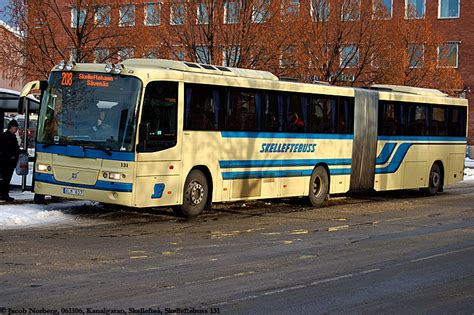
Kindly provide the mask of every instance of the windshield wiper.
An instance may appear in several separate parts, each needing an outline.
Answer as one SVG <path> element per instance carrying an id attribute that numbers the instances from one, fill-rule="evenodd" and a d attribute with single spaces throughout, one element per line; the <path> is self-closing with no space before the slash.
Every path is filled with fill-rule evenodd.
<path id="1" fill-rule="evenodd" d="M 105 153 L 109 156 L 112 156 L 112 153 L 110 148 L 109 147 L 93 146 L 82 146 L 85 150 L 86 148 L 89 149 L 95 149 L 100 150 Z"/>

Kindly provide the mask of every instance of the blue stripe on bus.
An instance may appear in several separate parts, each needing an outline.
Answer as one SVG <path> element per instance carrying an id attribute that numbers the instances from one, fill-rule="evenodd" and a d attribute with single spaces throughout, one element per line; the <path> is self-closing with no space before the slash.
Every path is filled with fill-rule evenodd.
<path id="1" fill-rule="evenodd" d="M 75 184 L 75 183 L 64 182 L 56 180 L 52 174 L 34 173 L 34 180 L 37 182 L 41 182 L 45 183 L 78 188 L 85 188 L 90 189 L 110 191 L 121 192 L 132 192 L 133 187 L 133 183 L 122 183 L 97 180 L 96 184 L 94 185 Z"/>
<path id="2" fill-rule="evenodd" d="M 68 145 L 50 145 L 36 144 L 36 152 L 48 153 L 55 154 L 72 157 L 88 158 L 97 159 L 111 160 L 124 161 L 135 161 L 135 154 L 132 152 L 126 152 L 108 151 L 110 155 L 100 149 L 84 148 L 82 146 Z"/>
<path id="3" fill-rule="evenodd" d="M 378 165 L 385 164 L 388 160 L 392 154 L 397 144 L 398 143 L 386 143 L 383 148 L 381 152 L 377 158 L 376 159 L 376 164 Z"/>
<path id="4" fill-rule="evenodd" d="M 313 169 L 308 169 L 306 170 L 290 170 L 268 171 L 252 171 L 230 172 L 223 172 L 222 175 L 224 180 L 239 179 L 255 179 L 266 178 L 289 177 L 304 177 L 311 176 Z M 345 169 L 336 169 L 330 170 L 330 175 L 346 175 L 351 173 L 351 168 Z"/>
<path id="5" fill-rule="evenodd" d="M 262 138 L 285 139 L 338 139 L 353 140 L 353 134 L 323 134 L 301 133 L 291 133 L 269 132 L 256 132 L 226 131 L 222 131 L 220 135 L 224 138 Z"/>
<path id="6" fill-rule="evenodd" d="M 376 168 L 375 172 L 376 174 L 380 174 L 395 173 L 399 168 L 408 151 L 413 144 L 411 143 L 402 143 L 398 148 L 392 159 L 389 164 L 385 167 L 380 168 Z"/>
<path id="7" fill-rule="evenodd" d="M 464 137 L 450 137 L 428 136 L 378 136 L 378 140 L 381 141 L 395 141 L 393 140 L 402 141 L 459 141 L 466 142 L 468 138 Z"/>
<path id="8" fill-rule="evenodd" d="M 319 163 L 325 163 L 329 165 L 351 165 L 351 159 L 285 159 L 283 160 L 223 160 L 219 161 L 220 168 L 242 168 L 265 167 L 281 167 L 314 166 Z"/>

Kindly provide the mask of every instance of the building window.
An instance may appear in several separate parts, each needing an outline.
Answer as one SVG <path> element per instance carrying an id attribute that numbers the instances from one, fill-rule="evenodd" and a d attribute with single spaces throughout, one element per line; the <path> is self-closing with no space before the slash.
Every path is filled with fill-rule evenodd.
<path id="1" fill-rule="evenodd" d="M 205 46 L 197 46 L 195 50 L 196 54 L 196 59 L 198 63 L 205 64 L 211 64 L 211 57 L 209 47 Z"/>
<path id="2" fill-rule="evenodd" d="M 361 0 L 344 0 L 342 4 L 341 16 L 341 20 L 344 21 L 352 21 L 359 20 L 361 12 L 360 13 L 361 7 Z"/>
<path id="3" fill-rule="evenodd" d="M 118 52 L 118 57 L 120 61 L 121 61 L 135 57 L 134 56 L 134 48 L 120 48 Z"/>
<path id="4" fill-rule="evenodd" d="M 110 26 L 111 18 L 111 10 L 110 6 L 99 6 L 96 8 L 95 21 L 98 27 L 108 27 Z"/>
<path id="5" fill-rule="evenodd" d="M 455 42 L 453 43 L 447 43 L 438 47 L 438 66 L 440 67 L 451 68 L 458 68 L 458 60 L 459 44 Z"/>
<path id="6" fill-rule="evenodd" d="M 145 25 L 148 26 L 156 26 L 160 25 L 160 4 L 158 3 L 146 3 L 144 8 L 145 12 Z"/>
<path id="7" fill-rule="evenodd" d="M 232 47 L 227 47 L 223 49 L 223 66 L 230 67 L 237 67 L 240 57 L 240 46 L 230 46 Z"/>
<path id="8" fill-rule="evenodd" d="M 175 60 L 184 61 L 186 55 L 184 50 L 182 49 L 177 49 L 172 52 L 172 54 L 171 59 Z"/>
<path id="9" fill-rule="evenodd" d="M 71 48 L 70 55 L 70 60 L 73 61 L 78 61 L 78 57 L 77 50 L 76 48 Z"/>
<path id="10" fill-rule="evenodd" d="M 128 26 L 130 27 L 135 26 L 135 5 L 121 5 L 119 11 L 120 18 L 119 22 L 119 26 L 123 27 Z"/>
<path id="11" fill-rule="evenodd" d="M 312 0 L 311 3 L 311 15 L 313 19 L 313 21 L 317 22 L 328 21 L 329 19 L 329 0 Z"/>
<path id="12" fill-rule="evenodd" d="M 409 66 L 411 68 L 419 68 L 423 67 L 424 59 L 424 46 L 420 44 L 410 44 L 408 48 Z"/>
<path id="13" fill-rule="evenodd" d="M 197 8 L 197 24 L 209 24 L 209 16 L 208 9 L 206 3 L 202 2 L 201 4 L 200 2 Z"/>
<path id="14" fill-rule="evenodd" d="M 359 64 L 359 50 L 357 45 L 353 44 L 349 45 L 346 45 L 342 47 L 341 51 L 340 62 L 340 66 L 343 68 L 353 68 L 358 66 Z"/>
<path id="15" fill-rule="evenodd" d="M 257 24 L 264 23 L 270 18 L 270 12 L 269 14 L 270 4 L 270 0 L 257 0 L 254 5 L 252 11 L 252 22 Z"/>
<path id="16" fill-rule="evenodd" d="M 87 14 L 87 10 L 84 8 L 79 10 L 75 7 L 72 7 L 71 10 L 71 26 L 72 28 L 83 27 L 85 23 Z"/>
<path id="17" fill-rule="evenodd" d="M 96 48 L 95 51 L 94 58 L 94 62 L 97 63 L 103 63 L 107 61 L 109 59 L 110 55 L 109 55 L 110 53 L 108 49 L 106 48 Z"/>
<path id="18" fill-rule="evenodd" d="M 159 52 L 157 48 L 156 47 L 154 48 L 147 48 L 144 53 L 144 58 L 151 59 L 158 59 L 159 57 Z"/>
<path id="19" fill-rule="evenodd" d="M 393 0 L 374 0 L 373 6 L 374 18 L 375 19 L 391 19 L 393 15 Z"/>
<path id="20" fill-rule="evenodd" d="M 294 58 L 296 47 L 294 46 L 288 46 L 283 52 L 280 58 L 280 67 L 283 68 L 294 68 L 296 65 L 296 61 Z"/>
<path id="21" fill-rule="evenodd" d="M 290 16 L 298 15 L 300 7 L 300 0 L 283 0 L 282 3 L 282 9 L 283 15 Z"/>
<path id="22" fill-rule="evenodd" d="M 460 0 L 439 0 L 439 15 L 438 13 L 439 18 L 459 18 L 460 16 Z"/>
<path id="23" fill-rule="evenodd" d="M 240 2 L 236 1 L 233 1 L 229 2 L 225 2 L 224 7 L 224 23 L 227 24 L 234 24 L 239 23 L 240 19 L 240 12 L 241 6 Z"/>
<path id="24" fill-rule="evenodd" d="M 426 9 L 426 0 L 405 0 L 406 18 L 409 19 L 420 19 L 424 18 Z"/>
<path id="25" fill-rule="evenodd" d="M 170 24 L 173 25 L 183 25 L 185 20 L 185 6 L 184 2 L 180 1 L 171 4 L 170 13 Z"/>

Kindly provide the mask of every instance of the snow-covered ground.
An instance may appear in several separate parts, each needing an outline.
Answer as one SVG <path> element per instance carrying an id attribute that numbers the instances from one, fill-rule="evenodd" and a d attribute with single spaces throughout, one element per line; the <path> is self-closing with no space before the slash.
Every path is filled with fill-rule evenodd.
<path id="1" fill-rule="evenodd" d="M 470 159 L 466 157 L 465 164 L 464 177 L 464 181 L 470 181 L 474 180 L 474 160 Z"/>
<path id="2" fill-rule="evenodd" d="M 88 201 L 67 201 L 56 203 L 52 203 L 48 205 L 37 205 L 33 203 L 33 194 L 30 192 L 22 192 L 13 191 L 11 194 L 18 203 L 9 204 L 4 202 L 0 202 L 0 230 L 11 229 L 25 228 L 38 226 L 72 222 L 76 219 L 76 216 L 67 214 L 67 209 L 92 203 Z"/>

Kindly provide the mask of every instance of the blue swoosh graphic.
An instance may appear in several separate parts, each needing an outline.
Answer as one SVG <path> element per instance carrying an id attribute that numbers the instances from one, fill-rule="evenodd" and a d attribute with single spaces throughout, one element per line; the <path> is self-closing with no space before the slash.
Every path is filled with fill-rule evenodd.
<path id="1" fill-rule="evenodd" d="M 392 154 L 397 144 L 398 143 L 386 143 L 383 148 L 380 154 L 379 155 L 376 159 L 376 163 L 377 165 L 384 164 L 386 163 Z"/>
<path id="2" fill-rule="evenodd" d="M 392 173 L 396 172 L 399 168 L 408 151 L 413 144 L 414 143 L 402 143 L 398 148 L 392 159 L 388 165 L 384 167 L 380 168 L 376 168 L 375 173 L 378 174 L 383 174 Z"/>

